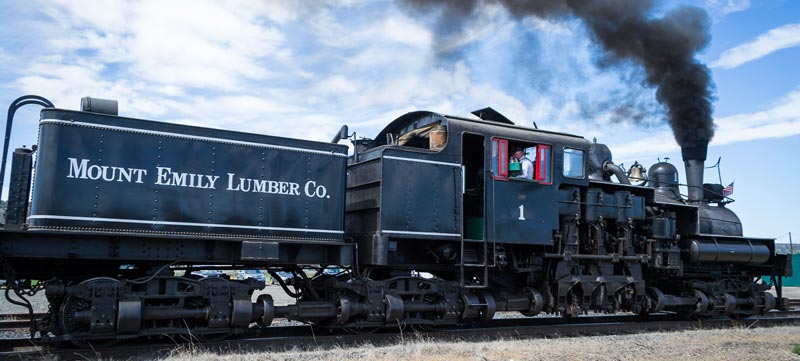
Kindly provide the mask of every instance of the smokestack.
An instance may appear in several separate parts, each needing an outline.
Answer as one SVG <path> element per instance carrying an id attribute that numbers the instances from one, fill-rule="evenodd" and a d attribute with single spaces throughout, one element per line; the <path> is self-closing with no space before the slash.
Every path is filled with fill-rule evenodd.
<path id="1" fill-rule="evenodd" d="M 703 199 L 703 193 L 704 163 L 707 153 L 707 144 L 703 144 L 698 146 L 686 146 L 682 147 L 682 157 L 685 164 L 688 193 L 688 201 L 690 202 L 697 203 Z"/>

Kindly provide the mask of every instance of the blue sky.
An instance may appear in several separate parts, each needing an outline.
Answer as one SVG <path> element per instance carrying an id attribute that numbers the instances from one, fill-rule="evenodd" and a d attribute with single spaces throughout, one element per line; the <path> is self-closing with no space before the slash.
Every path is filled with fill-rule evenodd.
<path id="1" fill-rule="evenodd" d="M 632 164 L 635 159 L 647 166 L 668 156 L 682 170 L 678 149 L 652 90 L 643 85 L 641 71 L 631 66 L 597 67 L 597 53 L 580 22 L 573 20 L 548 21 L 532 18 L 516 21 L 501 7 L 488 5 L 462 25 L 465 30 L 439 41 L 434 17 L 413 15 L 391 1 L 338 0 L 285 2 L 281 1 L 17 1 L 0 0 L 0 103 L 7 104 L 22 94 L 39 94 L 52 100 L 58 107 L 76 109 L 82 95 L 118 99 L 122 115 L 172 122 L 326 141 L 345 123 L 360 135 L 374 137 L 385 124 L 408 111 L 424 109 L 459 116 L 490 105 L 519 124 L 579 134 L 609 145 L 617 163 Z M 742 219 L 747 236 L 780 237 L 791 231 L 800 243 L 800 197 L 796 186 L 800 173 L 800 70 L 800 1 L 709 0 L 660 2 L 657 13 L 687 4 L 703 7 L 712 18 L 712 42 L 697 58 L 710 66 L 716 85 L 715 115 L 716 133 L 709 150 L 709 165 L 722 156 L 722 184 L 735 183 L 732 208 Z M 20 111 L 11 146 L 35 143 L 37 109 Z M 642 117 L 637 124 L 614 109 L 622 102 L 634 105 L 628 114 Z M 708 171 L 706 181 L 717 180 L 717 170 Z"/>

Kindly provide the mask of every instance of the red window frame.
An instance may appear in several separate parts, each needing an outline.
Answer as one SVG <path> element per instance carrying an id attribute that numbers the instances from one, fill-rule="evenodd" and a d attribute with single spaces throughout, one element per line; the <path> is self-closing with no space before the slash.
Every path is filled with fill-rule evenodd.
<path id="1" fill-rule="evenodd" d="M 508 153 L 508 140 L 499 138 L 492 138 L 493 141 L 497 141 L 497 156 L 498 174 L 493 176 L 493 179 L 498 180 L 508 180 L 509 176 L 508 161 L 509 158 Z"/>
<path id="2" fill-rule="evenodd" d="M 536 152 L 536 159 L 534 163 L 534 175 L 533 180 L 543 185 L 552 185 L 552 164 L 551 160 L 552 154 L 552 146 L 544 144 L 535 144 Z M 509 180 L 509 166 L 508 139 L 498 138 L 493 137 L 491 142 L 496 142 L 497 166 L 497 174 L 493 174 L 493 180 Z"/>
<path id="3" fill-rule="evenodd" d="M 536 158 L 534 180 L 538 181 L 541 184 L 548 185 L 552 185 L 551 163 L 550 159 L 552 156 L 552 147 L 549 145 L 540 144 L 536 146 L 537 157 Z"/>

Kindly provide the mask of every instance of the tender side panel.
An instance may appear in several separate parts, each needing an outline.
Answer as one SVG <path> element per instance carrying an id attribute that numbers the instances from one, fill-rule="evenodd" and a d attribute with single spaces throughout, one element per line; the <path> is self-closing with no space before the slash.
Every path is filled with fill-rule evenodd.
<path id="1" fill-rule="evenodd" d="M 39 154 L 34 185 L 30 225 L 34 229 L 66 229 L 109 232 L 126 231 L 171 234 L 243 236 L 260 238 L 329 240 L 343 238 L 343 215 L 346 156 L 344 148 L 328 151 L 310 148 L 309 142 L 280 139 L 280 146 L 268 142 L 238 141 L 230 138 L 238 133 L 219 131 L 219 138 L 205 130 L 203 136 L 196 135 L 198 128 L 169 126 L 166 132 L 159 123 L 109 117 L 100 122 L 93 116 L 74 113 L 71 121 L 43 119 L 40 126 Z"/>

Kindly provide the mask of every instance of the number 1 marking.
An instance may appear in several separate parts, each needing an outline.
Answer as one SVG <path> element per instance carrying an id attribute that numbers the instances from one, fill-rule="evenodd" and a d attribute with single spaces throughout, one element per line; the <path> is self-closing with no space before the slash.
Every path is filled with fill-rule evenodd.
<path id="1" fill-rule="evenodd" d="M 525 220 L 526 220 L 524 216 L 524 205 L 520 205 L 519 208 L 520 215 L 519 216 L 518 220 L 524 221 Z"/>

